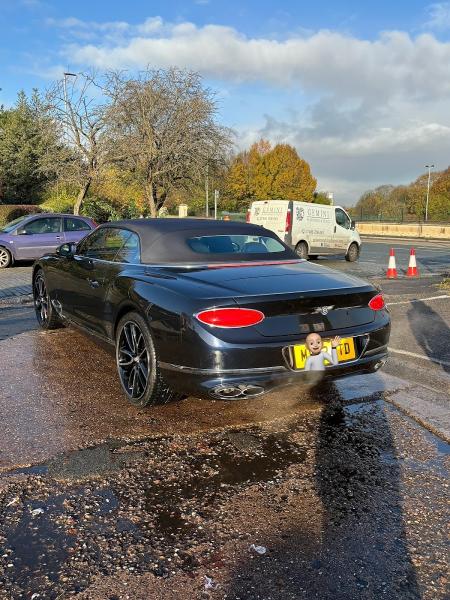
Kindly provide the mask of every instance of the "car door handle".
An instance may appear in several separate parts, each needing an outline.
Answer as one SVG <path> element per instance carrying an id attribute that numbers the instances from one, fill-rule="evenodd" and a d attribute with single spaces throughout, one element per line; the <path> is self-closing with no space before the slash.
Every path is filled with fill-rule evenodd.
<path id="1" fill-rule="evenodd" d="M 98 288 L 100 287 L 100 283 L 99 281 L 88 278 L 87 277 L 87 281 L 89 282 L 90 287 L 94 288 Z"/>
<path id="2" fill-rule="evenodd" d="M 60 240 L 63 238 L 60 236 L 56 236 L 56 240 Z"/>
<path id="3" fill-rule="evenodd" d="M 335 224 L 334 229 L 334 233 L 336 233 L 336 230 L 337 228 Z"/>

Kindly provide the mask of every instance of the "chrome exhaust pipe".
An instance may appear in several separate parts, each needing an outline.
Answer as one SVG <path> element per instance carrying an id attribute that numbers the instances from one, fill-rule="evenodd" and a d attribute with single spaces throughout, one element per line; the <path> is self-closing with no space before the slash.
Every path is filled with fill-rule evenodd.
<path id="1" fill-rule="evenodd" d="M 210 394 L 213 398 L 225 400 L 231 400 L 255 397 L 264 394 L 264 388 L 260 386 L 249 384 L 244 384 L 230 385 L 222 384 L 217 386 L 210 391 Z"/>

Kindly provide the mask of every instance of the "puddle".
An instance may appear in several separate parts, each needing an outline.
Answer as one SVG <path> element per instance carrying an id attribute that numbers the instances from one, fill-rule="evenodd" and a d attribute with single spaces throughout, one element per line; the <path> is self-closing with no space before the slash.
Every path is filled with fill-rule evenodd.
<path id="1" fill-rule="evenodd" d="M 113 491 L 108 488 L 104 488 L 94 491 L 78 486 L 67 493 L 50 496 L 44 500 L 32 500 L 25 503 L 18 520 L 15 518 L 13 506 L 4 518 L 5 524 L 5 537 L 2 543 L 2 562 L 9 581 L 14 582 L 15 589 L 27 592 L 13 597 L 28 598 L 34 592 L 39 593 L 45 589 L 45 595 L 38 596 L 49 600 L 59 597 L 57 593 L 53 594 L 52 589 L 60 580 L 63 575 L 67 578 L 70 558 L 79 544 L 79 531 L 88 526 L 80 521 L 73 508 L 80 497 L 91 509 L 92 519 L 90 527 L 93 532 L 105 533 L 111 530 L 111 524 L 105 526 L 102 518 L 111 514 L 118 508 L 119 502 Z M 72 587 L 73 591 L 81 591 L 82 587 L 75 583 Z M 123 522 L 121 527 L 122 531 L 132 529 Z M 95 554 L 97 550 L 93 546 L 89 551 Z M 3 582 L 0 578 L 0 588 Z"/>
<path id="2" fill-rule="evenodd" d="M 202 505 L 205 509 L 221 500 L 220 496 L 227 488 L 238 485 L 269 481 L 275 478 L 279 472 L 294 464 L 303 462 L 306 457 L 306 450 L 287 440 L 288 433 L 267 436 L 263 438 L 246 433 L 234 432 L 225 436 L 218 442 L 210 446 L 213 454 L 196 457 L 191 461 L 191 470 L 196 474 L 185 481 L 181 479 L 175 483 L 154 485 L 146 489 L 146 511 L 156 513 L 154 526 L 162 533 L 170 534 L 191 531 L 196 527 L 177 508 L 183 501 L 202 498 Z M 253 450 L 242 454 L 235 453 L 238 446 Z"/>
<path id="3" fill-rule="evenodd" d="M 159 511 L 155 519 L 154 524 L 156 529 L 169 535 L 180 534 L 185 534 L 193 532 L 197 527 L 194 523 L 187 521 L 181 510 L 176 508 L 174 509 L 167 508 Z"/>
<path id="4" fill-rule="evenodd" d="M 3 478 L 18 475 L 46 475 L 48 472 L 48 465 L 33 465 L 35 466 L 23 467 L 12 470 L 6 471 L 0 473 L 0 478 Z"/>
<path id="5" fill-rule="evenodd" d="M 110 473 L 110 485 L 97 487 L 95 480 L 68 487 L 62 492 L 40 500 L 27 500 L 22 504 L 14 503 L 4 509 L 1 565 L 5 568 L 0 580 L 0 588 L 14 590 L 17 598 L 26 598 L 35 592 L 50 600 L 57 599 L 60 588 L 72 594 L 85 588 L 90 577 L 87 572 L 78 573 L 79 565 L 92 562 L 100 572 L 111 572 L 109 553 L 114 553 L 115 545 L 109 546 L 109 540 L 120 539 L 120 543 L 129 549 L 140 543 L 146 550 L 129 559 L 133 570 L 148 569 L 148 564 L 157 561 L 157 549 L 182 537 L 187 544 L 202 539 L 206 532 L 205 521 L 230 492 L 235 494 L 235 487 L 274 480 L 290 465 L 304 462 L 307 450 L 289 440 L 289 431 L 276 434 L 234 432 L 218 436 L 200 449 L 191 448 L 164 455 L 164 442 L 150 450 L 162 460 L 162 466 L 154 471 L 141 461 L 134 464 L 137 468 L 132 478 L 115 486 L 114 472 L 134 459 L 149 455 L 148 444 L 145 453 L 132 445 L 107 444 L 62 455 L 45 465 L 19 470 L 27 474 L 48 474 L 55 478 L 82 478 L 93 474 Z M 161 477 L 155 484 L 155 476 Z"/>
<path id="6" fill-rule="evenodd" d="M 4 554 L 8 554 L 6 566 L 10 578 L 14 581 L 16 585 L 26 590 L 33 590 L 42 589 L 46 578 L 51 582 L 59 581 L 61 567 L 68 560 L 70 549 L 75 545 L 75 537 L 69 534 L 58 525 L 58 518 L 63 514 L 65 495 L 57 495 L 45 502 L 34 501 L 27 504 L 24 509 L 19 521 L 6 530 L 6 539 L 2 545 Z"/>

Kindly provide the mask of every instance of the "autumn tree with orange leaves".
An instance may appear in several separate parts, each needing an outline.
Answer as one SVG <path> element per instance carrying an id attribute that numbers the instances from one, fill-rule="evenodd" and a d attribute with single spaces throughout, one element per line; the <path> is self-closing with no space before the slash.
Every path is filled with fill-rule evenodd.
<path id="1" fill-rule="evenodd" d="M 308 201 L 312 201 L 316 185 L 316 179 L 312 176 L 309 164 L 299 156 L 295 148 L 287 144 L 277 144 L 272 148 L 269 142 L 265 140 L 261 140 L 252 145 L 250 149 L 237 155 L 230 166 L 227 179 L 227 187 L 229 195 L 234 197 L 242 207 L 253 199 L 284 199 Z"/>

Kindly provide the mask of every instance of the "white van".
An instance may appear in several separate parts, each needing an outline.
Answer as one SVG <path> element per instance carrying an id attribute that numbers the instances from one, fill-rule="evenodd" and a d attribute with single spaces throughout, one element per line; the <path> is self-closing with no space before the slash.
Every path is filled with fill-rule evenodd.
<path id="1" fill-rule="evenodd" d="M 247 212 L 247 222 L 260 225 L 274 232 L 288 245 L 294 249 L 301 258 L 317 258 L 318 255 L 341 254 L 350 262 L 356 261 L 359 257 L 361 242 L 359 234 L 355 228 L 355 224 L 343 208 L 312 203 L 283 200 L 254 201 Z"/>

